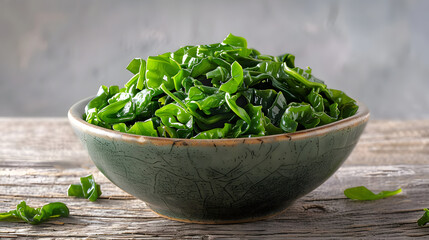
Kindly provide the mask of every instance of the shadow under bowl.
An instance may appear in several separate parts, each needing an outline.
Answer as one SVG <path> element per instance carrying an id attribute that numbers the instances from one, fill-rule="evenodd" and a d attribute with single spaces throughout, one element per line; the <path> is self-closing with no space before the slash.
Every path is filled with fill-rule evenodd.
<path id="1" fill-rule="evenodd" d="M 92 160 L 100 171 L 113 183 L 123 190 L 142 200 L 155 212 L 162 216 L 179 221 L 212 224 L 247 222 L 264 219 L 280 213 L 296 200 L 315 189 L 329 178 L 341 165 L 351 153 L 364 129 L 369 118 L 369 111 L 364 104 L 358 102 L 359 110 L 354 116 L 323 126 L 292 133 L 250 138 L 197 140 L 191 139 L 177 139 L 142 136 L 123 133 L 90 124 L 83 120 L 84 109 L 90 98 L 86 98 L 73 105 L 68 112 L 69 121 L 76 134 L 87 149 Z"/>

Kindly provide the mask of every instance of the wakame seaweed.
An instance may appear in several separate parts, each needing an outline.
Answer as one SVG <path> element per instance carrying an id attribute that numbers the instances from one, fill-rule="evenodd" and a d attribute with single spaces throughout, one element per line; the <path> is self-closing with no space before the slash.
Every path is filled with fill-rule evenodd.
<path id="1" fill-rule="evenodd" d="M 382 199 L 388 197 L 398 194 L 402 192 L 402 189 L 400 188 L 396 190 L 392 191 L 382 191 L 377 194 L 374 193 L 368 189 L 364 186 L 357 186 L 359 187 L 354 187 L 346 189 L 344 192 L 345 196 L 351 199 L 365 201 Z"/>
<path id="2" fill-rule="evenodd" d="M 294 132 L 331 123 L 354 115 L 358 109 L 356 101 L 341 91 L 327 88 L 323 81 L 313 75 L 311 68 L 302 69 L 295 66 L 295 56 L 291 54 L 276 56 L 264 55 L 254 49 L 248 48 L 246 39 L 230 34 L 220 43 L 183 47 L 174 52 L 169 52 L 156 56 L 150 56 L 145 60 L 138 58 L 132 60 L 127 68 L 133 75 L 123 88 L 116 86 L 101 86 L 97 94 L 86 106 L 83 118 L 89 123 L 122 132 L 155 137 L 209 139 L 252 137 Z"/>
<path id="3" fill-rule="evenodd" d="M 52 218 L 63 217 L 69 217 L 69 210 L 67 206 L 63 203 L 59 202 L 55 202 L 47 204 L 39 208 L 33 208 L 27 205 L 25 201 L 23 201 L 17 205 L 16 209 L 8 212 L 0 213 L 0 221 L 16 222 L 23 221 L 35 225 L 48 220 Z"/>
<path id="4" fill-rule="evenodd" d="M 68 189 L 68 196 L 74 196 L 80 198 L 86 198 L 92 202 L 96 201 L 101 194 L 102 194 L 101 190 L 100 185 L 96 183 L 94 178 L 92 174 L 89 175 L 84 177 L 80 177 L 80 184 L 71 184 Z"/>

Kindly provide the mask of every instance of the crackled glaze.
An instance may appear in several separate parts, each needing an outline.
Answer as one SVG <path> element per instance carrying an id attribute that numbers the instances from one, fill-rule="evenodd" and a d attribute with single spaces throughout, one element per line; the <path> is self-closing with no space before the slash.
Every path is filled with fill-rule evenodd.
<path id="1" fill-rule="evenodd" d="M 204 223 L 219 223 L 242 222 L 262 219 L 279 213 L 300 197 L 310 192 L 324 182 L 341 166 L 356 144 L 365 126 L 369 116 L 368 110 L 361 103 L 359 112 L 353 117 L 329 125 L 296 133 L 244 139 L 202 140 L 178 139 L 170 139 L 140 136 L 121 133 L 91 125 L 81 119 L 88 98 L 73 106 L 69 112 L 69 118 L 74 131 L 86 147 L 91 158 L 99 170 L 118 187 L 144 201 L 154 211 L 163 216 L 177 220 Z"/>

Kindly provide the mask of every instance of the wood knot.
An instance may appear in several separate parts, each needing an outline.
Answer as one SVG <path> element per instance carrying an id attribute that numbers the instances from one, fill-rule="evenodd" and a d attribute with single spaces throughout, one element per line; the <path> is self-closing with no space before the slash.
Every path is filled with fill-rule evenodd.
<path id="1" fill-rule="evenodd" d="M 305 211 L 318 212 L 328 212 L 328 210 L 322 205 L 314 204 L 310 204 L 308 205 L 304 205 L 302 206 Z"/>

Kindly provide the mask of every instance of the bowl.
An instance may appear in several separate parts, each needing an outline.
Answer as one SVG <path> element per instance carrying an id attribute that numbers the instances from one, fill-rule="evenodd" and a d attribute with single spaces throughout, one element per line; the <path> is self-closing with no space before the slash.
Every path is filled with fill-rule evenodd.
<path id="1" fill-rule="evenodd" d="M 193 139 L 178 139 L 142 136 L 118 132 L 90 124 L 82 119 L 85 106 L 91 98 L 87 98 L 78 102 L 71 107 L 68 113 L 70 123 L 76 134 L 88 151 L 90 157 L 99 170 L 113 183 L 126 192 L 144 201 L 149 208 L 161 216 L 179 221 L 210 224 L 219 224 L 245 222 L 260 220 L 279 214 L 299 198 L 314 190 L 331 176 L 341 165 L 352 151 L 365 127 L 369 117 L 369 112 L 366 106 L 359 102 L 359 110 L 354 116 L 326 125 L 292 133 L 250 138 L 197 140 Z"/>

